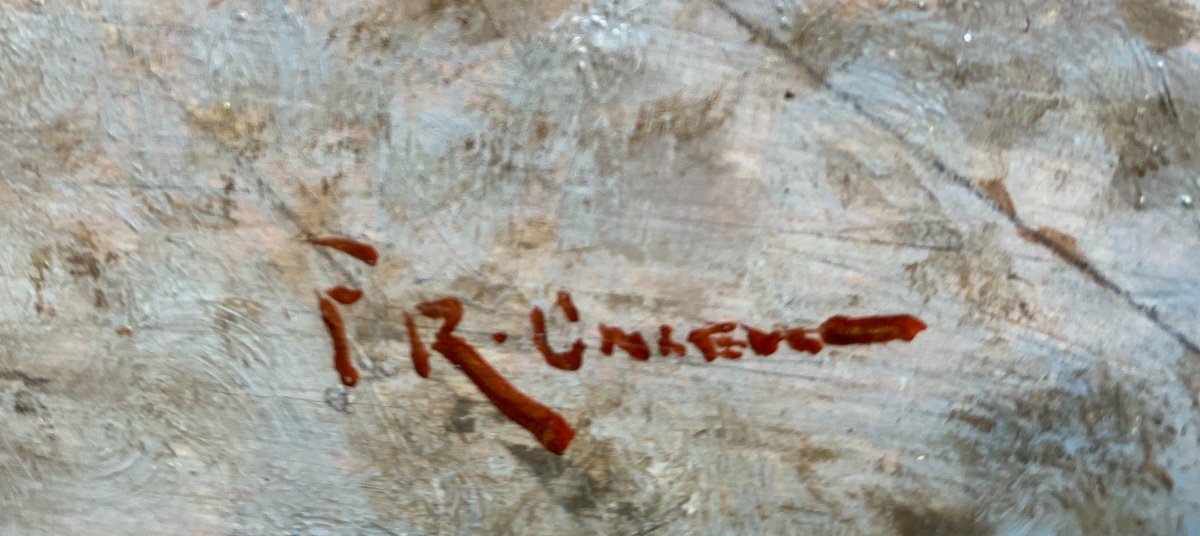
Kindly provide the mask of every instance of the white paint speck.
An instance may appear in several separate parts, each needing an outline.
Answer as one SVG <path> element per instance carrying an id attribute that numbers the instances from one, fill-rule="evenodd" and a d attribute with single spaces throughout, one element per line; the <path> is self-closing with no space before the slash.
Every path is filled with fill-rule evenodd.
<path id="1" fill-rule="evenodd" d="M 395 376 L 399 371 L 399 364 L 394 359 L 386 359 L 380 363 L 376 369 L 382 376 L 389 377 Z"/>
<path id="2" fill-rule="evenodd" d="M 1185 207 L 1191 207 L 1193 204 L 1193 199 L 1191 195 L 1185 194 L 1181 194 L 1178 198 L 1179 202 Z"/>
<path id="3" fill-rule="evenodd" d="M 968 32 L 963 35 L 963 41 L 969 43 L 973 41 L 973 36 L 971 32 Z"/>
<path id="4" fill-rule="evenodd" d="M 338 411 L 345 413 L 353 413 L 352 400 L 352 395 L 343 385 L 339 384 L 325 390 L 325 401 L 329 406 Z"/>
<path id="5" fill-rule="evenodd" d="M 689 498 L 689 500 L 682 505 L 681 508 L 686 515 L 690 516 L 695 514 L 698 510 L 699 497 L 698 493 L 694 492 Z"/>

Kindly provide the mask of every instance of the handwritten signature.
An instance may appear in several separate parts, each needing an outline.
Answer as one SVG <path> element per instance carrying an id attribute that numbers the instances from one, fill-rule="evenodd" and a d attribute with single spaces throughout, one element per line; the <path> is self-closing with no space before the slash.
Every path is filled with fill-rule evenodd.
<path id="1" fill-rule="evenodd" d="M 827 345 L 854 345 L 884 343 L 898 340 L 911 341 L 928 326 L 911 314 L 856 317 L 834 315 L 815 328 L 796 327 L 766 331 L 732 321 L 713 323 L 691 330 L 685 339 L 710 363 L 718 358 L 739 359 L 746 348 L 760 356 L 773 355 L 783 343 L 794 351 L 817 354 Z M 564 454 L 576 432 L 561 415 L 518 390 L 487 362 L 475 348 L 453 332 L 463 318 L 463 305 L 457 298 L 447 297 L 419 303 L 415 309 L 421 315 L 442 321 L 431 348 L 461 370 L 503 414 L 530 432 L 544 448 L 558 455 Z M 316 293 L 322 318 L 332 340 L 334 368 L 345 386 L 354 387 L 358 380 L 358 372 L 351 358 L 349 340 L 337 305 L 351 305 L 363 297 L 362 290 L 338 286 Z M 567 371 L 579 370 L 588 346 L 578 338 L 565 350 L 555 351 L 549 342 L 546 332 L 546 315 L 540 307 L 533 307 L 529 315 L 534 346 L 550 366 Z M 610 357 L 618 347 L 636 361 L 650 360 L 652 348 L 640 332 L 599 324 L 600 352 Z M 372 245 L 342 237 L 311 237 L 306 240 L 315 245 L 332 248 L 373 266 L 378 261 L 378 253 Z M 412 313 L 404 313 L 414 371 L 422 378 L 428 378 L 431 372 L 429 352 L 419 334 Z M 672 326 L 660 325 L 656 347 L 659 357 L 687 356 L 687 346 L 674 340 Z M 555 303 L 569 323 L 579 322 L 580 316 L 568 291 L 558 291 Z M 492 338 L 499 344 L 508 338 L 505 332 L 495 332 Z M 746 332 L 743 340 L 732 335 L 740 326 Z"/>

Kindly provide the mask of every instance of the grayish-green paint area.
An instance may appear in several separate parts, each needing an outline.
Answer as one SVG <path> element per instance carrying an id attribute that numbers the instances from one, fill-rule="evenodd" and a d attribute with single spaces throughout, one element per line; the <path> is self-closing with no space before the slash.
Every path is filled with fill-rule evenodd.
<path id="1" fill-rule="evenodd" d="M 2 534 L 370 534 L 1200 534 L 1200 354 L 1200 215 L 1188 200 L 1200 197 L 1200 5 L 1193 1 L 706 1 L 438 0 L 291 2 L 55 2 L 0 0 L 0 526 Z M 814 324 L 831 314 L 915 313 L 931 326 L 913 342 L 706 363 L 698 355 L 638 362 L 597 352 L 596 323 L 644 331 L 730 319 L 758 326 Z M 450 294 L 467 302 L 461 333 L 518 387 L 563 414 L 579 431 L 565 457 L 548 454 L 440 357 L 428 381 L 411 373 L 403 314 L 419 301 Z M 368 296 L 344 310 L 363 377 L 348 397 L 339 389 L 312 290 L 339 284 L 363 287 Z M 584 318 L 573 327 L 551 314 L 551 340 L 559 346 L 579 335 L 592 347 L 579 373 L 548 368 L 529 342 L 528 308 L 548 308 L 559 288 L 571 290 Z M 382 254 L 374 268 L 302 243 L 305 234 L 339 234 L 371 241 Z M 512 335 L 503 346 L 488 337 L 499 329 Z"/>

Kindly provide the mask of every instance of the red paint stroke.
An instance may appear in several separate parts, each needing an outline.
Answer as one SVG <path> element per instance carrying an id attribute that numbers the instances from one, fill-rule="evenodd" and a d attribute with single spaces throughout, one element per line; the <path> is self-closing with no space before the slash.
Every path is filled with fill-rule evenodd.
<path id="1" fill-rule="evenodd" d="M 463 315 L 463 308 L 461 302 L 455 298 L 442 298 L 437 300 L 421 303 L 417 305 L 417 309 L 422 314 L 429 317 L 443 320 L 443 324 L 439 332 L 449 333 L 453 331 L 461 320 Z"/>
<path id="2" fill-rule="evenodd" d="M 417 309 L 427 316 L 445 319 L 432 347 L 463 372 L 502 413 L 527 430 L 548 450 L 558 455 L 563 454 L 573 438 L 575 432 L 562 416 L 524 394 L 508 382 L 470 345 L 452 333 L 453 328 L 461 318 L 462 304 L 452 298 L 418 304 Z"/>
<path id="3" fill-rule="evenodd" d="M 493 333 L 491 337 L 496 343 L 500 344 L 504 344 L 508 337 L 507 333 L 502 331 L 498 331 Z"/>
<path id="4" fill-rule="evenodd" d="M 378 254 L 376 249 L 371 245 L 351 239 L 342 237 L 314 237 L 306 239 L 309 243 L 332 248 L 352 256 L 369 265 L 374 266 L 378 259 Z"/>
<path id="5" fill-rule="evenodd" d="M 807 337 L 807 330 L 800 328 L 794 328 L 786 331 L 785 336 L 788 346 L 792 349 L 799 352 L 807 352 L 813 354 L 819 353 L 823 348 L 823 343 L 819 340 Z"/>
<path id="6" fill-rule="evenodd" d="M 575 340 L 570 350 L 559 353 L 554 351 L 550 346 L 547 339 L 544 313 L 540 308 L 534 307 L 529 314 L 533 330 L 533 344 L 550 365 L 563 370 L 574 371 L 581 367 L 583 354 L 586 349 L 585 343 L 579 339 Z"/>
<path id="7" fill-rule="evenodd" d="M 716 336 L 712 339 L 717 346 L 725 348 L 730 348 L 737 350 L 735 355 L 730 355 L 724 356 L 730 359 L 736 359 L 741 357 L 742 353 L 739 348 L 744 348 L 747 346 L 746 341 L 737 339 L 727 335 L 719 335 L 721 336 Z"/>
<path id="8" fill-rule="evenodd" d="M 681 356 L 685 356 L 687 352 L 686 346 L 672 341 L 672 335 L 673 327 L 666 325 L 661 325 L 658 346 L 659 355 L 665 357 L 669 356 L 673 354 Z"/>
<path id="9" fill-rule="evenodd" d="M 578 321 L 580 317 L 569 292 L 560 290 L 557 294 L 556 304 L 563 310 L 564 314 L 568 321 L 573 323 Z"/>
<path id="10" fill-rule="evenodd" d="M 354 387 L 358 379 L 358 373 L 351 359 L 351 354 L 344 324 L 336 305 L 333 301 L 317 294 L 322 318 L 332 340 L 334 365 L 343 384 L 348 387 Z"/>
<path id="11" fill-rule="evenodd" d="M 900 315 L 857 317 L 850 317 L 839 315 L 827 319 L 818 329 L 824 343 L 835 345 L 870 344 L 898 340 L 911 341 L 921 331 L 927 328 L 926 324 L 913 315 Z"/>
<path id="12" fill-rule="evenodd" d="M 326 290 L 327 295 L 339 303 L 346 305 L 351 305 L 358 301 L 363 295 L 362 289 L 355 289 L 342 286 L 338 286 Z"/>
<path id="13" fill-rule="evenodd" d="M 527 430 L 549 451 L 562 456 L 576 433 L 562 416 L 524 394 L 509 383 L 469 345 L 465 341 L 446 332 L 439 332 L 433 347 L 467 375 L 480 390 L 502 413 Z"/>
<path id="14" fill-rule="evenodd" d="M 711 324 L 702 328 L 695 329 L 689 333 L 687 340 L 699 349 L 707 361 L 712 362 L 718 357 L 730 359 L 739 359 L 743 353 L 738 349 L 746 346 L 745 341 L 737 340 L 727 336 L 713 337 L 719 333 L 727 333 L 736 329 L 737 324 L 733 322 L 724 322 Z"/>
<path id="15" fill-rule="evenodd" d="M 607 356 L 612 356 L 614 345 L 619 347 L 636 360 L 645 361 L 650 358 L 651 352 L 649 347 L 640 332 L 634 331 L 631 335 L 620 328 L 600 324 L 599 328 L 601 339 L 601 353 Z"/>
<path id="16" fill-rule="evenodd" d="M 784 339 L 784 335 L 779 331 L 764 332 L 744 324 L 742 326 L 747 333 L 747 337 L 750 347 L 757 355 L 764 356 L 768 356 L 774 354 L 777 350 L 780 343 Z"/>
<path id="17" fill-rule="evenodd" d="M 430 374 L 430 356 L 417 330 L 414 319 L 411 314 L 405 313 L 405 322 L 410 344 L 410 351 L 414 369 L 421 378 L 428 378 Z"/>

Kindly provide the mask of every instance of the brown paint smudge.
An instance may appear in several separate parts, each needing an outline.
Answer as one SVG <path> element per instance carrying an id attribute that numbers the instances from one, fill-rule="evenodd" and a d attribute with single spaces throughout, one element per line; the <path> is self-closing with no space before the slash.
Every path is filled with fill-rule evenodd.
<path id="1" fill-rule="evenodd" d="M 979 186 L 999 207 L 1003 212 L 1011 218 L 1016 218 L 1015 206 L 1002 179 L 989 179 L 980 181 Z"/>
<path id="2" fill-rule="evenodd" d="M 1076 238 L 1069 234 L 1048 226 L 1042 226 L 1036 230 L 1021 229 L 1019 233 L 1022 238 L 1030 242 L 1048 246 L 1065 260 L 1080 269 L 1089 270 L 1089 263 L 1085 255 L 1079 250 Z"/>

